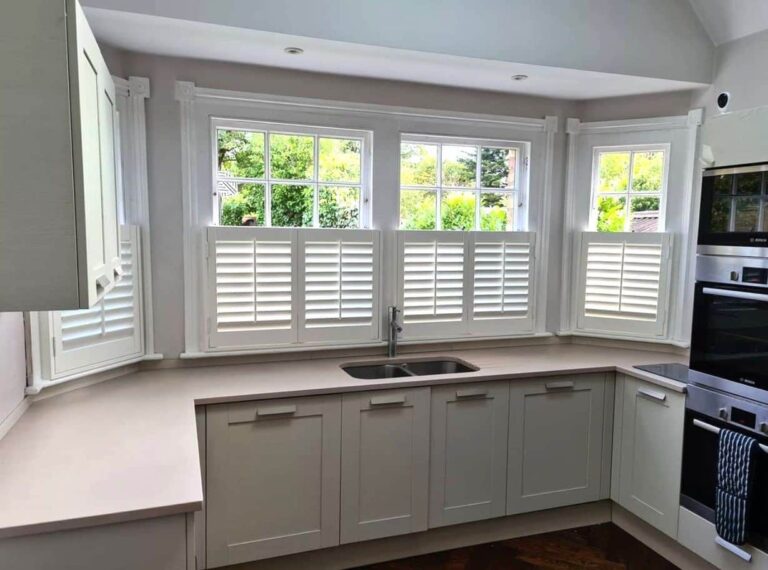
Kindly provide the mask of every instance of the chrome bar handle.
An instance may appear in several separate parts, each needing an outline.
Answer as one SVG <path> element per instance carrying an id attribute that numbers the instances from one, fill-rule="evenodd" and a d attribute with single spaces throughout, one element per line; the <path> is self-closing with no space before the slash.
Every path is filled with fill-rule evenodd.
<path id="1" fill-rule="evenodd" d="M 718 536 L 715 536 L 715 543 L 736 556 L 748 563 L 752 562 L 752 554 Z"/>
<path id="2" fill-rule="evenodd" d="M 647 398 L 661 402 L 665 402 L 667 397 L 665 393 L 657 391 L 641 388 L 637 388 L 637 394 L 643 396 Z"/>
<path id="3" fill-rule="evenodd" d="M 700 428 L 718 435 L 722 429 L 720 428 L 697 419 L 693 419 L 693 425 Z M 758 445 L 763 452 L 768 453 L 768 445 L 760 444 Z"/>

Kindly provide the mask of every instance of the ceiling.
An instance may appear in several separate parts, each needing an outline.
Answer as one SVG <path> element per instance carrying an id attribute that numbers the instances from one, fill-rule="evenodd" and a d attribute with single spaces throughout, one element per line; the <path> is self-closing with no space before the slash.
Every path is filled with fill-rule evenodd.
<path id="1" fill-rule="evenodd" d="M 715 44 L 720 45 L 768 29 L 768 1 L 764 0 L 690 0 L 692 7 Z"/>

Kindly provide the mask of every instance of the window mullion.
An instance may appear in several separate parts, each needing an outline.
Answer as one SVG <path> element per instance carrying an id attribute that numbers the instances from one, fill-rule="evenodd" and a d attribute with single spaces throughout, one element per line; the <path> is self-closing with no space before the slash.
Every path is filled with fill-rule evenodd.
<path id="1" fill-rule="evenodd" d="M 480 145 L 476 146 L 477 152 L 476 169 L 475 178 L 476 176 L 475 190 L 475 220 L 474 227 L 476 231 L 480 231 L 481 228 L 480 223 L 480 206 L 481 192 L 480 188 L 482 187 L 481 174 L 482 149 Z"/>
<path id="2" fill-rule="evenodd" d="M 442 230 L 441 210 L 442 192 L 442 144 L 437 144 L 437 154 L 436 177 L 436 211 L 435 230 Z"/>
<path id="3" fill-rule="evenodd" d="M 264 206 L 265 218 L 264 222 L 266 227 L 272 227 L 271 195 L 272 193 L 271 174 L 271 155 L 270 151 L 271 139 L 271 132 L 265 132 L 265 174 L 266 178 L 265 187 L 265 204 Z"/>
<path id="4" fill-rule="evenodd" d="M 313 168 L 314 188 L 313 211 L 313 227 L 320 227 L 319 218 L 319 138 L 316 134 L 313 138 Z"/>
<path id="5" fill-rule="evenodd" d="M 625 214 L 625 223 L 624 228 L 625 232 L 631 232 L 631 218 L 632 212 L 631 207 L 633 188 L 633 175 L 634 169 L 635 151 L 631 151 L 630 154 L 629 170 L 628 175 L 628 188 L 626 193 Z"/>

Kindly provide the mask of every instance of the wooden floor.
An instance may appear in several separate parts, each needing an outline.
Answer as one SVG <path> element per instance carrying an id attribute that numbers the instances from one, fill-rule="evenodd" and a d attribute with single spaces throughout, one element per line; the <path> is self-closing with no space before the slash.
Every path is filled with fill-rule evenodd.
<path id="1" fill-rule="evenodd" d="M 569 570 L 574 569 L 609 570 L 680 570 L 614 524 L 606 524 L 533 536 L 476 546 L 368 566 L 363 570 Z"/>

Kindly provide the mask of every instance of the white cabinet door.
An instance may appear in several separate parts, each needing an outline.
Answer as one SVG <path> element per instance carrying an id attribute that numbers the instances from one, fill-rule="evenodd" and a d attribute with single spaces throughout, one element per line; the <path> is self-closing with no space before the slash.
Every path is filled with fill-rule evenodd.
<path id="1" fill-rule="evenodd" d="M 430 473 L 430 509 L 429 524 L 431 528 L 506 515 L 507 436 L 509 415 L 509 382 L 490 382 L 436 387 L 432 389 Z"/>
<path id="2" fill-rule="evenodd" d="M 206 476 L 207 564 L 210 568 L 338 545 L 339 538 L 340 439 L 341 401 L 339 395 L 318 397 L 213 405 L 207 408 Z"/>
<path id="3" fill-rule="evenodd" d="M 617 380 L 616 401 L 616 413 L 614 421 L 614 443 L 612 498 L 622 506 L 661 531 L 673 537 L 677 536 L 685 405 L 685 395 L 624 375 L 620 375 Z"/>
<path id="4" fill-rule="evenodd" d="M 507 515 L 598 500 L 600 496 L 603 443 L 604 400 L 606 378 L 603 373 L 591 375 L 562 376 L 545 379 L 510 381 L 510 411 L 508 465 Z"/>
<path id="5" fill-rule="evenodd" d="M 347 543 L 391 536 L 426 530 L 428 509 L 429 433 L 430 388 L 416 388 L 347 394 L 343 395 L 342 444 L 341 543 Z"/>

